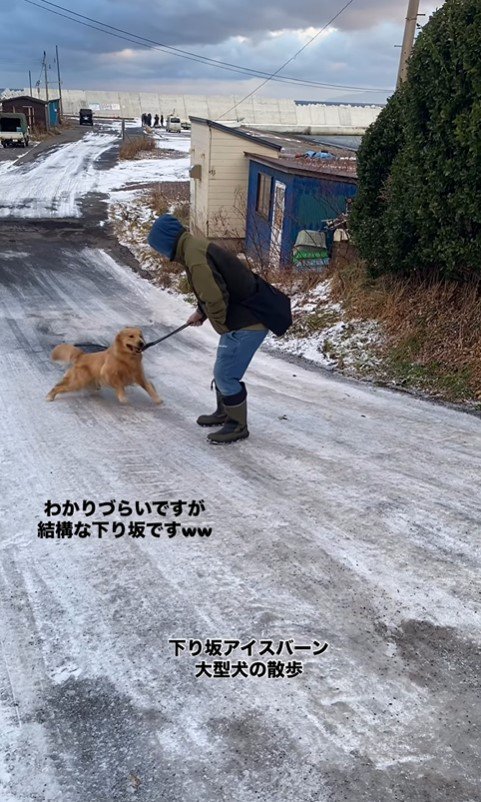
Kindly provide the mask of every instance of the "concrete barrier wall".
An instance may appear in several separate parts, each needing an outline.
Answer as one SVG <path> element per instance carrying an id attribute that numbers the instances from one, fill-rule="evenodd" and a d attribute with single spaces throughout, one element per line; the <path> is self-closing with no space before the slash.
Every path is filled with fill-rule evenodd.
<path id="1" fill-rule="evenodd" d="M 328 130 L 351 131 L 355 129 L 365 129 L 376 117 L 382 107 L 350 104 L 296 104 L 295 100 L 253 97 L 241 103 L 234 111 L 228 111 L 240 100 L 241 96 L 164 95 L 156 93 L 145 93 L 63 89 L 64 114 L 76 115 L 81 107 L 91 108 L 96 116 L 104 116 L 140 118 L 142 112 L 162 115 L 175 114 L 184 119 L 193 116 L 217 120 L 227 113 L 221 121 L 239 119 L 246 124 L 273 125 L 301 130 L 311 127 L 318 127 L 324 132 Z"/>

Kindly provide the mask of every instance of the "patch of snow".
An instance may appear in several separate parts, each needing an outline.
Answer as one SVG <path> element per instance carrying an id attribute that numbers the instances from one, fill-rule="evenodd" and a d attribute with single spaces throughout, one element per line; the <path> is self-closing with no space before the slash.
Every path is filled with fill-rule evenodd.
<path id="1" fill-rule="evenodd" d="M 5 251 L 1 253 L 1 256 L 2 260 L 10 260 L 21 258 L 28 258 L 29 256 L 30 255 L 26 252 L 12 251 Z"/>
<path id="2" fill-rule="evenodd" d="M 173 149 L 189 153 L 191 148 L 191 138 L 186 136 L 165 133 L 156 136 L 154 135 L 157 141 L 157 147 L 164 149 Z"/>
<path id="3" fill-rule="evenodd" d="M 14 160 L 10 160 L 12 161 L 1 162 L 0 165 L 0 176 L 5 173 L 9 171 L 11 169 L 15 162 Z"/>
<path id="4" fill-rule="evenodd" d="M 277 350 L 303 357 L 328 369 L 342 368 L 347 374 L 361 367 L 373 367 L 378 362 L 372 351 L 379 343 L 381 337 L 379 327 L 376 321 L 351 320 L 347 321 L 341 320 L 333 325 L 305 337 L 293 336 L 288 335 L 283 338 L 271 338 L 268 343 Z"/>
<path id="5" fill-rule="evenodd" d="M 188 179 L 189 158 L 185 158 L 160 160 L 154 161 L 150 158 L 120 161 L 112 169 L 104 171 L 93 190 L 112 195 L 113 192 L 122 192 L 124 199 L 135 197 L 135 187 L 125 189 L 125 184 L 143 184 L 151 182 L 176 181 L 183 181 Z"/>
<path id="6" fill-rule="evenodd" d="M 312 289 L 306 292 L 301 289 L 295 289 L 291 297 L 294 325 L 281 339 L 270 335 L 266 342 L 272 349 L 302 357 L 329 370 L 339 369 L 350 375 L 357 375 L 360 371 L 364 376 L 380 362 L 375 352 L 382 340 L 382 336 L 379 324 L 372 320 L 346 320 L 342 304 L 331 300 L 331 280 L 321 278 L 318 284 Z"/>

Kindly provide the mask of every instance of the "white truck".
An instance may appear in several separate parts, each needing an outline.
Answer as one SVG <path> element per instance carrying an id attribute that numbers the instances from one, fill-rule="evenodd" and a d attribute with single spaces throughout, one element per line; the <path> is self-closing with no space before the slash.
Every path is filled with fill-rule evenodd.
<path id="1" fill-rule="evenodd" d="M 0 112 L 0 141 L 3 147 L 15 146 L 28 147 L 29 141 L 30 133 L 25 114 L 14 112 Z"/>
<path id="2" fill-rule="evenodd" d="M 181 132 L 181 119 L 176 116 L 168 116 L 166 123 L 166 132 Z"/>

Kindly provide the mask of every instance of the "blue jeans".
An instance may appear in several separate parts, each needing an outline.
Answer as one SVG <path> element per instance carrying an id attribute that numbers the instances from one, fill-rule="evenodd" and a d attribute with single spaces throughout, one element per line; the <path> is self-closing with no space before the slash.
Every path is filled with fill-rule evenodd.
<path id="1" fill-rule="evenodd" d="M 243 389 L 240 382 L 250 363 L 255 353 L 262 343 L 268 333 L 266 329 L 260 331 L 242 329 L 221 335 L 218 347 L 216 361 L 214 367 L 214 377 L 216 385 L 223 397 L 237 396 Z"/>

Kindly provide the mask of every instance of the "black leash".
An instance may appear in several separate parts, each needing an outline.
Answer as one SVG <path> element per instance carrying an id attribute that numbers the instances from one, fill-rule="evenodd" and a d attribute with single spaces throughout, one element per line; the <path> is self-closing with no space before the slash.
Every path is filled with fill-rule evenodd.
<path id="1" fill-rule="evenodd" d="M 186 323 L 167 334 L 155 340 L 145 344 L 142 349 L 142 352 L 178 333 L 192 324 Z M 75 346 L 82 349 L 87 353 L 98 352 L 105 350 L 110 346 L 93 343 L 75 343 Z"/>
<path id="2" fill-rule="evenodd" d="M 190 323 L 186 323 L 181 326 L 167 334 L 159 338 L 144 345 L 142 351 L 144 351 L 153 346 L 161 342 L 178 333 L 191 325 Z"/>

